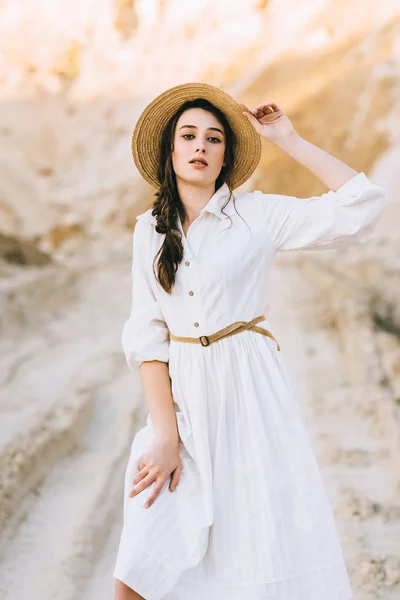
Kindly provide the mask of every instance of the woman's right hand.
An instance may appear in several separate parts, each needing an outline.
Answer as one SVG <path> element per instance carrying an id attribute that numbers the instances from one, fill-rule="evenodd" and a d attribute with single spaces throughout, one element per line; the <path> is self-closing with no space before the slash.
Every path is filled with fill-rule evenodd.
<path id="1" fill-rule="evenodd" d="M 169 488 L 171 492 L 175 491 L 180 478 L 182 467 L 178 448 L 179 438 L 173 440 L 170 436 L 156 435 L 155 439 L 149 450 L 142 457 L 138 465 L 138 475 L 133 481 L 134 487 L 129 494 L 130 497 L 134 497 L 148 487 L 151 483 L 155 482 L 154 488 L 148 498 L 144 506 L 146 508 L 150 507 L 160 492 L 167 479 L 171 476 Z"/>

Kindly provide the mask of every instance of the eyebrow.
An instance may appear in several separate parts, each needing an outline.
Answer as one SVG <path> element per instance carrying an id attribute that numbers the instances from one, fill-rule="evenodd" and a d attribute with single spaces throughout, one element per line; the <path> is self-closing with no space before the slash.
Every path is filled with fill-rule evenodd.
<path id="1" fill-rule="evenodd" d="M 207 130 L 211 130 L 220 132 L 223 136 L 224 134 L 224 133 L 221 129 L 214 127 L 208 127 Z M 190 125 L 184 125 L 180 127 L 179 130 L 186 127 L 189 128 L 199 129 L 196 127 L 198 126 Z"/>

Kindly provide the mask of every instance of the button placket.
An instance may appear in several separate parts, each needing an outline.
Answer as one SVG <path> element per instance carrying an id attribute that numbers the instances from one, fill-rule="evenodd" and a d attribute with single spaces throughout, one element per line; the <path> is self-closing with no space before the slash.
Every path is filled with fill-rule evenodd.
<path id="1" fill-rule="evenodd" d="M 195 313 L 195 317 L 199 313 L 200 307 L 196 300 L 199 300 L 198 296 L 196 297 L 195 291 L 191 288 L 193 281 L 194 274 L 193 267 L 193 256 L 186 256 L 186 260 L 184 262 L 185 274 L 185 278 L 184 285 L 187 284 L 187 293 L 189 297 L 194 299 L 190 301 L 192 302 L 194 301 L 194 305 L 189 307 L 188 315 Z M 192 327 L 196 328 L 200 327 L 200 322 L 196 320 L 192 323 Z M 190 266 L 190 271 L 185 269 L 188 269 Z"/>
<path id="2" fill-rule="evenodd" d="M 188 293 L 189 296 L 194 296 L 194 292 L 193 290 L 189 290 Z M 199 327 L 199 322 L 195 321 L 193 324 L 194 327 Z M 190 265 L 190 261 L 185 261 L 185 265 L 188 266 Z"/>

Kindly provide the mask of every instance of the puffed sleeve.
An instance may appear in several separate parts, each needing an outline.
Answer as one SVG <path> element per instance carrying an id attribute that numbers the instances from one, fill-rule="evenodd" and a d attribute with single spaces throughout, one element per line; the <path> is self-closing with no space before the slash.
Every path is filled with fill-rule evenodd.
<path id="1" fill-rule="evenodd" d="M 132 281 L 132 299 L 130 316 L 123 326 L 122 335 L 122 344 L 128 366 L 132 371 L 136 362 L 138 367 L 144 361 L 158 360 L 164 362 L 169 362 L 169 331 L 155 296 L 154 289 L 155 279 L 152 270 L 152 264 L 153 258 L 149 250 L 149 236 L 151 232 L 149 223 L 139 215 L 133 234 Z"/>
<path id="2" fill-rule="evenodd" d="M 263 215 L 266 220 L 266 225 L 277 250 L 320 249 L 328 249 L 348 245 L 354 242 L 362 242 L 366 241 L 374 229 L 387 202 L 387 197 L 384 189 L 370 181 L 364 172 L 359 172 L 336 191 L 330 190 L 320 196 L 304 198 L 274 194 L 264 194 L 256 189 L 255 193 L 260 208 L 260 201 L 264 203 Z"/>

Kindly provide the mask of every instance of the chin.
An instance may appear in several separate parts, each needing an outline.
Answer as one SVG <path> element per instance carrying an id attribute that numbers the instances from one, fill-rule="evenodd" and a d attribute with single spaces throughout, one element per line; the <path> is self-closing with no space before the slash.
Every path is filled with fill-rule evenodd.
<path id="1" fill-rule="evenodd" d="M 205 174 L 200 172 L 196 172 L 198 173 L 191 173 L 190 176 L 183 176 L 177 175 L 177 179 L 178 178 L 187 183 L 199 184 L 206 185 L 210 185 L 215 183 L 215 179 L 210 179 L 209 176 L 205 177 Z"/>

